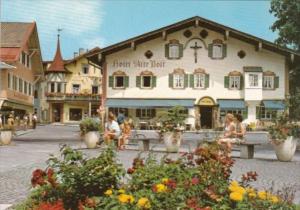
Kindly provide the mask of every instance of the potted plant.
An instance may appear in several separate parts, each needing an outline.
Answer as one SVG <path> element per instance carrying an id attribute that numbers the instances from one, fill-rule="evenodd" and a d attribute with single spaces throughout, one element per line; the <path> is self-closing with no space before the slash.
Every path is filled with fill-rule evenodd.
<path id="1" fill-rule="evenodd" d="M 297 140 L 299 139 L 300 135 L 300 126 L 295 123 L 289 122 L 287 114 L 282 114 L 284 115 L 279 116 L 279 118 L 275 120 L 273 125 L 268 128 L 269 133 L 270 137 L 270 140 L 275 150 L 276 155 L 279 161 L 291 161 L 295 153 L 297 145 Z"/>
<path id="2" fill-rule="evenodd" d="M 0 140 L 1 144 L 5 145 L 9 145 L 11 143 L 12 137 L 12 131 L 13 129 L 9 126 L 4 126 L 4 127 L 0 129 Z"/>
<path id="3" fill-rule="evenodd" d="M 85 118 L 85 119 L 81 121 L 80 126 L 81 135 L 84 137 L 84 141 L 88 149 L 89 148 L 95 148 L 97 145 L 98 140 L 99 142 L 100 132 L 100 122 L 92 118 Z"/>
<path id="4" fill-rule="evenodd" d="M 166 111 L 163 111 L 159 112 L 156 120 L 158 125 L 160 125 L 158 128 L 160 137 L 163 138 L 166 148 L 167 152 L 178 152 L 182 140 L 183 126 L 184 122 L 187 117 L 187 115 L 185 112 L 185 108 L 180 106 L 176 106 Z"/>

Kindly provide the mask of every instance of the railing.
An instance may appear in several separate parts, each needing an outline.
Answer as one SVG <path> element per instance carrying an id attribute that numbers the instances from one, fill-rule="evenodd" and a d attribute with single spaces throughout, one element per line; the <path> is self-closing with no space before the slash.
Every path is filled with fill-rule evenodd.
<path id="1" fill-rule="evenodd" d="M 99 101 L 101 97 L 101 95 L 99 94 L 95 94 L 77 93 L 46 93 L 47 100 L 64 101 Z"/>

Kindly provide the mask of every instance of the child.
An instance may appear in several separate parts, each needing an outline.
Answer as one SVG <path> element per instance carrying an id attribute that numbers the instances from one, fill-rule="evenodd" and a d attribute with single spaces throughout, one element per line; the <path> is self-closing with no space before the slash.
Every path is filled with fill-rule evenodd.
<path id="1" fill-rule="evenodd" d="M 118 140 L 118 149 L 120 150 L 124 150 L 125 148 L 125 144 L 127 144 L 131 133 L 131 127 L 129 122 L 128 121 L 124 121 L 122 128 L 122 133 Z"/>

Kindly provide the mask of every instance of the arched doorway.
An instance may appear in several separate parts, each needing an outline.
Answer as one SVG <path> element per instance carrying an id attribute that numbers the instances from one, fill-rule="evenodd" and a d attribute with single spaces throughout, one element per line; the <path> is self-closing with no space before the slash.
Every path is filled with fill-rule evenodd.
<path id="1" fill-rule="evenodd" d="M 199 121 L 202 129 L 210 129 L 214 127 L 214 113 L 215 101 L 210 97 L 204 97 L 200 99 L 197 104 L 199 108 L 198 107 L 199 117 Z"/>

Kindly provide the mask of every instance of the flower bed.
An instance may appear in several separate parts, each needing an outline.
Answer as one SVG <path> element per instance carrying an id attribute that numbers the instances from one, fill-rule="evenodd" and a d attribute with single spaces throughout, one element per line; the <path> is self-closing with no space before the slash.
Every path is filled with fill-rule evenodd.
<path id="1" fill-rule="evenodd" d="M 259 191 L 251 187 L 250 183 L 256 180 L 257 176 L 256 172 L 249 172 L 242 177 L 240 181 L 230 180 L 231 168 L 234 162 L 228 155 L 227 149 L 216 144 L 208 145 L 204 144 L 192 153 L 183 153 L 180 158 L 174 160 L 164 157 L 158 161 L 156 157 L 152 155 L 144 159 L 138 157 L 134 159 L 132 167 L 128 169 L 126 175 L 121 165 L 117 164 L 114 151 L 110 148 L 103 152 L 97 158 L 84 159 L 81 153 L 64 146 L 62 150 L 62 159 L 50 157 L 48 170 L 37 170 L 33 172 L 32 184 L 34 188 L 27 200 L 23 203 L 16 207 L 16 209 L 32 209 L 37 210 L 42 209 L 71 210 L 84 209 L 89 210 L 93 209 L 140 210 L 150 209 L 159 210 L 181 209 L 186 210 L 225 210 L 236 209 L 240 210 L 277 209 L 292 210 L 296 208 L 288 197 L 284 197 L 279 194 L 266 191 Z"/>

